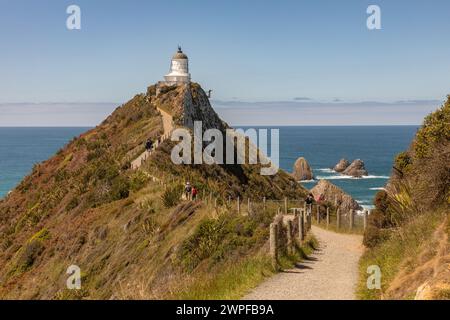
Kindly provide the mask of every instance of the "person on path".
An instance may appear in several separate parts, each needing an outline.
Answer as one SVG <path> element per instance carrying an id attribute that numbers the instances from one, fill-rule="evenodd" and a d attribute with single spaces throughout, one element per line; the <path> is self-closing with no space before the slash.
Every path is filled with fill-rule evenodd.
<path id="1" fill-rule="evenodd" d="M 185 186 L 185 195 L 187 200 L 191 200 L 192 192 L 192 185 L 191 187 L 190 182 L 187 182 Z"/>
<path id="2" fill-rule="evenodd" d="M 315 199 L 316 203 L 320 204 L 321 202 L 325 200 L 325 197 L 322 193 L 318 195 L 317 196 Z"/>
<path id="3" fill-rule="evenodd" d="M 153 144 L 150 138 L 146 140 L 145 147 L 148 152 L 150 152 L 152 150 Z"/>
<path id="4" fill-rule="evenodd" d="M 194 201 L 196 200 L 198 191 L 197 190 L 194 185 L 192 188 L 191 194 L 192 196 L 192 200 Z"/>
<path id="5" fill-rule="evenodd" d="M 311 215 L 312 211 L 312 205 L 314 201 L 314 197 L 312 193 L 309 193 L 306 199 L 305 198 L 306 207 L 306 211 L 308 215 Z"/>

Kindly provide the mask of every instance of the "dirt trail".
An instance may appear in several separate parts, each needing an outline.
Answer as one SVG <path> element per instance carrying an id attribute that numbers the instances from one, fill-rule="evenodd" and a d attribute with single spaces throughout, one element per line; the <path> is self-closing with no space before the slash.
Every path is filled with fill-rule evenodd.
<path id="1" fill-rule="evenodd" d="M 161 113 L 163 120 L 163 124 L 164 136 L 166 136 L 168 135 L 174 130 L 173 119 L 172 115 L 171 115 L 167 112 L 159 108 L 157 108 L 160 113 Z"/>
<path id="2" fill-rule="evenodd" d="M 279 273 L 264 282 L 243 298 L 246 300 L 278 300 L 282 299 L 291 300 L 349 300 L 356 299 L 355 295 L 355 291 L 358 278 L 358 260 L 363 252 L 362 237 L 358 235 L 339 234 L 312 226 L 312 231 L 315 236 L 320 242 L 320 248 L 306 260 L 297 264 L 296 268 Z"/>
<path id="3" fill-rule="evenodd" d="M 163 135 L 160 140 L 160 143 L 169 138 L 171 134 L 174 129 L 173 118 L 169 113 L 159 108 L 156 109 L 161 113 L 163 121 L 163 131 L 164 131 Z M 134 170 L 140 168 L 143 163 L 150 155 L 152 151 L 147 151 L 146 149 L 141 155 L 131 162 L 131 168 Z M 158 147 L 158 143 L 156 141 L 153 146 L 153 149 L 157 147 Z"/>

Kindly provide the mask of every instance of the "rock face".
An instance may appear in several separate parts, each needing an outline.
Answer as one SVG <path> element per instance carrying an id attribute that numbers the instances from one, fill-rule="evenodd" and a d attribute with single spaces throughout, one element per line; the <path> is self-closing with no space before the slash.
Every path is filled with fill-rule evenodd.
<path id="1" fill-rule="evenodd" d="M 337 204 L 343 214 L 348 212 L 353 209 L 356 210 L 361 210 L 362 208 L 351 196 L 347 194 L 341 189 L 330 182 L 326 180 L 320 180 L 316 186 L 310 190 L 313 195 L 316 198 L 322 194 L 326 201 L 332 202 L 334 204 L 337 200 Z"/>
<path id="2" fill-rule="evenodd" d="M 296 161 L 293 167 L 293 169 L 292 176 L 298 181 L 305 180 L 309 180 L 313 179 L 313 176 L 311 168 L 305 158 L 301 157 L 296 160 Z"/>
<path id="3" fill-rule="evenodd" d="M 350 162 L 346 159 L 343 158 L 337 163 L 333 169 L 334 171 L 339 172 L 339 173 L 344 171 L 350 164 Z"/>
<path id="4" fill-rule="evenodd" d="M 355 177 L 367 176 L 368 174 L 367 170 L 365 168 L 364 163 L 362 160 L 358 159 L 355 159 L 342 173 L 345 175 L 347 175 Z"/>
<path id="5" fill-rule="evenodd" d="M 194 121 L 201 121 L 203 131 L 212 128 L 218 129 L 222 132 L 230 126 L 222 121 L 210 104 L 208 97 L 202 88 L 196 83 L 169 85 L 165 83 L 158 83 L 158 84 L 148 87 L 147 94 L 151 102 L 169 113 L 173 118 L 176 125 L 186 127 L 192 129 L 194 126 Z"/>

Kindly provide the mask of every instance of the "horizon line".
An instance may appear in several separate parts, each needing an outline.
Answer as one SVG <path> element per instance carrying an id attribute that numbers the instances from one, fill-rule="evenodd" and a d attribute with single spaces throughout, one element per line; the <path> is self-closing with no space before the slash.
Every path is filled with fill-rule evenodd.
<path id="1" fill-rule="evenodd" d="M 243 127 L 254 127 L 258 128 L 263 127 L 268 127 L 272 128 L 281 127 L 279 128 L 288 127 L 403 127 L 420 126 L 423 124 L 418 124 L 363 124 L 341 125 L 329 125 L 319 124 L 297 125 L 268 125 L 264 124 L 258 125 L 247 125 L 243 124 L 235 125 L 231 125 L 233 128 L 238 127 L 236 128 Z M 0 128 L 91 128 L 95 128 L 101 124 L 93 126 L 86 125 L 68 126 L 0 126 Z"/>

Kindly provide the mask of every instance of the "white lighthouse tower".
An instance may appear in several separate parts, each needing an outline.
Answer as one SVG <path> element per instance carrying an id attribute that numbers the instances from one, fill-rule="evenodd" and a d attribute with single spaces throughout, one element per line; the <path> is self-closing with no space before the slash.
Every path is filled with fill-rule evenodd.
<path id="1" fill-rule="evenodd" d="M 189 83 L 191 77 L 189 72 L 188 59 L 187 55 L 183 53 L 183 51 L 179 45 L 177 51 L 172 58 L 170 70 L 169 74 L 165 75 L 165 82 L 170 85 L 178 84 Z"/>

